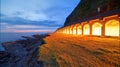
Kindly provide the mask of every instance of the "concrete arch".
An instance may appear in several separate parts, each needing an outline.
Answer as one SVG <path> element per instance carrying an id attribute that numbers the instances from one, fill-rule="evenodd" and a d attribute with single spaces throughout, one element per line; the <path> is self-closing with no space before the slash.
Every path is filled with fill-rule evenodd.
<path id="1" fill-rule="evenodd" d="M 73 33 L 74 35 L 77 34 L 77 26 L 75 24 L 73 27 Z"/>
<path id="2" fill-rule="evenodd" d="M 62 35 L 64 32 L 62 28 L 61 31 Z"/>
<path id="3" fill-rule="evenodd" d="M 69 27 L 66 27 L 66 34 L 69 34 Z"/>
<path id="4" fill-rule="evenodd" d="M 92 35 L 94 35 L 101 36 L 102 32 L 102 24 L 99 22 L 94 22 L 96 23 L 92 24 Z"/>
<path id="5" fill-rule="evenodd" d="M 66 28 L 63 28 L 64 34 L 66 34 Z"/>
<path id="6" fill-rule="evenodd" d="M 120 29 L 120 24 L 119 20 L 113 19 L 106 21 L 105 28 L 105 36 L 119 36 L 120 31 L 119 33 L 120 30 L 119 27 Z"/>
<path id="7" fill-rule="evenodd" d="M 85 24 L 83 27 L 83 35 L 90 35 L 90 25 L 89 24 Z"/>
<path id="8" fill-rule="evenodd" d="M 82 27 L 83 26 L 79 25 L 77 27 L 77 33 L 78 35 L 82 35 Z"/>
<path id="9" fill-rule="evenodd" d="M 63 28 L 64 32 L 64 34 L 66 34 L 66 30 L 67 29 Z"/>
<path id="10" fill-rule="evenodd" d="M 65 29 L 63 27 L 62 29 L 62 33 L 64 34 L 65 33 Z"/>
<path id="11" fill-rule="evenodd" d="M 74 27 L 70 26 L 70 32 L 69 30 L 70 34 L 73 34 L 73 28 Z"/>

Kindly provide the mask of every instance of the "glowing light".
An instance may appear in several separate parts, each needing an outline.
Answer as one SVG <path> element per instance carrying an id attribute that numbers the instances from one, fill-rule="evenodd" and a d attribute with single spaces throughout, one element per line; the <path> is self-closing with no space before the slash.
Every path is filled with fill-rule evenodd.
<path id="1" fill-rule="evenodd" d="M 24 33 L 27 32 L 52 32 L 52 30 L 10 30 L 11 33 L 11 31 L 14 32 Z M 5 31 L 8 32 L 10 31 Z"/>
<path id="2" fill-rule="evenodd" d="M 76 34 L 76 27 L 73 27 L 73 34 Z"/>
<path id="3" fill-rule="evenodd" d="M 70 28 L 70 34 L 72 34 L 72 28 Z"/>
<path id="4" fill-rule="evenodd" d="M 64 35 L 66 32 L 65 28 L 63 31 Z"/>
<path id="5" fill-rule="evenodd" d="M 101 35 L 101 33 L 102 23 L 101 25 L 98 21 L 96 24 L 95 22 L 92 26 L 92 35 Z"/>
<path id="6" fill-rule="evenodd" d="M 90 28 L 89 24 L 85 24 L 83 28 L 83 34 L 85 35 L 89 35 L 90 33 Z"/>
<path id="7" fill-rule="evenodd" d="M 119 18 L 118 15 L 114 15 L 116 16 L 112 16 L 103 18 L 104 19 L 100 21 L 102 22 L 96 22 L 94 21 L 100 20 L 98 19 L 93 20 L 90 22 L 91 25 L 92 22 L 93 21 L 96 23 L 93 23 L 92 26 L 88 24 L 90 23 L 87 24 L 86 25 L 87 22 L 83 22 L 83 24 L 78 24 L 72 25 L 68 27 L 65 27 L 61 29 L 58 31 L 56 32 L 59 33 L 69 34 L 82 35 L 90 35 L 91 32 L 93 34 L 91 35 L 104 36 L 119 36 L 120 34 L 120 23 L 118 19 Z M 105 23 L 105 27 L 104 25 Z"/>
<path id="8" fill-rule="evenodd" d="M 67 27 L 66 32 L 66 34 L 69 34 L 69 29 Z"/>
<path id="9" fill-rule="evenodd" d="M 66 34 L 69 34 L 69 27 L 67 27 L 66 30 Z"/>
<path id="10" fill-rule="evenodd" d="M 105 35 L 108 36 L 119 36 L 119 26 L 120 22 L 116 20 L 111 20 L 107 21 L 107 23 L 105 25 Z"/>
<path id="11" fill-rule="evenodd" d="M 77 34 L 80 35 L 82 34 L 82 28 L 83 27 L 79 26 L 77 28 Z"/>

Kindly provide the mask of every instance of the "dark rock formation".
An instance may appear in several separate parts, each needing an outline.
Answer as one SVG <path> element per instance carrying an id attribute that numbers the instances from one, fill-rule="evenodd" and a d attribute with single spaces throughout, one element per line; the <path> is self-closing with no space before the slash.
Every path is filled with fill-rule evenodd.
<path id="1" fill-rule="evenodd" d="M 5 63 L 9 61 L 10 55 L 8 52 L 4 51 L 0 51 L 0 63 Z"/>
<path id="2" fill-rule="evenodd" d="M 43 67 L 43 65 L 42 61 L 38 63 L 37 59 L 37 55 L 38 53 L 37 49 L 41 44 L 43 40 L 42 39 L 48 35 L 44 34 L 45 35 L 33 35 L 33 37 L 23 36 L 21 37 L 26 38 L 22 40 L 18 40 L 14 42 L 8 42 L 2 43 L 2 44 L 5 49 L 5 51 L 0 51 L 0 67 Z"/>
<path id="3" fill-rule="evenodd" d="M 66 26 L 80 22 L 81 21 L 85 21 L 83 19 L 87 20 L 84 18 L 87 18 L 95 16 L 100 14 L 103 13 L 118 9 L 120 9 L 120 0 L 81 0 L 80 2 L 74 10 L 67 18 L 65 22 L 64 26 Z"/>

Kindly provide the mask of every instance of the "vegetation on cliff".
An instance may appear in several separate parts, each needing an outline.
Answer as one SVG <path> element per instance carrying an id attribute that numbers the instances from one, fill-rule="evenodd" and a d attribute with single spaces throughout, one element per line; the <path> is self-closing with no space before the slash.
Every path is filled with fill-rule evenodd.
<path id="1" fill-rule="evenodd" d="M 70 25 L 80 21 L 81 20 L 85 18 L 91 17 L 96 15 L 100 13 L 102 13 L 113 10 L 118 9 L 120 9 L 120 0 L 81 0 L 80 2 L 74 10 L 67 18 L 65 22 L 64 26 Z M 98 8 L 100 8 L 100 12 L 98 12 Z"/>

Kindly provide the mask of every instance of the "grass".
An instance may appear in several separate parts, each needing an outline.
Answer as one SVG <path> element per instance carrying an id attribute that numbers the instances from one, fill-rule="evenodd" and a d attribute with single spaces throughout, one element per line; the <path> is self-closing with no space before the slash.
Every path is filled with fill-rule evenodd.
<path id="1" fill-rule="evenodd" d="M 44 65 L 44 67 L 119 67 L 120 65 L 120 61 L 117 59 L 120 59 L 120 46 L 119 42 L 120 40 L 116 39 L 118 38 L 108 38 L 92 37 L 85 37 L 77 36 L 57 34 L 51 34 L 51 35 L 45 38 L 44 39 L 45 44 L 43 44 L 43 45 L 39 47 L 38 60 L 39 61 L 43 61 Z"/>

